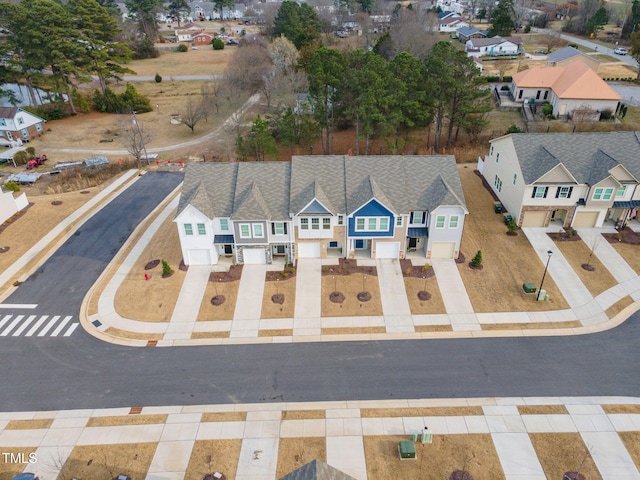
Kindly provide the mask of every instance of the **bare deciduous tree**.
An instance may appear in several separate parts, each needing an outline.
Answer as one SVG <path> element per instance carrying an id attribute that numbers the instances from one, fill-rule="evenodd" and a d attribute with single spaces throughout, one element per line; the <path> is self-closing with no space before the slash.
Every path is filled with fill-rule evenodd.
<path id="1" fill-rule="evenodd" d="M 71 464 L 68 460 L 71 448 L 69 447 L 65 449 L 59 448 L 53 453 L 46 468 L 53 478 L 57 478 L 59 480 L 71 480 L 74 476 Z"/>
<path id="2" fill-rule="evenodd" d="M 140 168 L 143 157 L 146 157 L 146 145 L 151 141 L 151 136 L 143 127 L 134 114 L 131 119 L 123 121 L 121 129 L 122 130 L 121 141 L 123 145 L 132 156 L 133 155 Z M 148 161 L 148 157 L 144 159 Z"/>
<path id="3" fill-rule="evenodd" d="M 204 103 L 203 99 L 197 102 L 193 100 L 191 96 L 188 96 L 187 102 L 183 111 L 181 115 L 182 123 L 191 129 L 192 133 L 195 133 L 195 128 L 198 122 L 204 118 L 203 112 L 206 107 Z"/>
<path id="4" fill-rule="evenodd" d="M 266 46 L 262 43 L 256 41 L 244 46 L 239 47 L 230 60 L 225 73 L 226 82 L 233 87 L 246 92 L 255 92 L 260 88 L 263 74 L 271 67 L 271 63 Z"/>
<path id="5" fill-rule="evenodd" d="M 424 59 L 431 50 L 433 46 L 439 39 L 439 34 L 437 30 L 437 15 L 430 12 L 422 12 L 417 9 L 403 9 L 399 10 L 393 20 L 390 31 L 393 48 L 393 56 L 401 52 L 408 52 L 420 59 Z"/>
<path id="6" fill-rule="evenodd" d="M 561 38 L 560 36 L 552 35 L 543 35 L 540 41 L 540 43 L 544 44 L 547 50 L 547 53 L 551 53 L 553 49 L 556 49 L 561 47 L 565 47 L 569 43 Z"/>

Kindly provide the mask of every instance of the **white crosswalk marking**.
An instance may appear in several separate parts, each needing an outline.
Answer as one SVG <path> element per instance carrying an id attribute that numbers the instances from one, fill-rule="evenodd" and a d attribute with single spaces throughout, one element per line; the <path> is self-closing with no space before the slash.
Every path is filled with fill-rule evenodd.
<path id="1" fill-rule="evenodd" d="M 9 334 L 15 327 L 24 317 L 24 315 L 18 315 L 0 335 L 1 336 L 8 336 Z"/>
<path id="2" fill-rule="evenodd" d="M 11 319 L 13 315 L 7 315 L 1 320 L 0 321 L 0 329 Z"/>
<path id="3" fill-rule="evenodd" d="M 54 316 L 44 328 L 43 330 L 38 333 L 38 337 L 41 337 L 46 335 L 49 330 L 50 330 L 60 317 L 59 314 L 58 316 Z"/>
<path id="4" fill-rule="evenodd" d="M 37 316 L 38 315 L 30 315 L 25 322 L 22 323 L 18 329 L 14 332 L 12 336 L 20 336 L 29 325 Z"/>
<path id="5" fill-rule="evenodd" d="M 71 320 L 72 316 L 68 316 L 63 319 L 63 321 L 57 327 L 50 336 L 55 337 L 60 333 L 67 323 Z"/>
<path id="6" fill-rule="evenodd" d="M 29 337 L 33 335 L 49 317 L 48 315 L 43 315 L 33 326 L 26 334 L 25 336 Z"/>
<path id="7" fill-rule="evenodd" d="M 70 336 L 75 330 L 79 325 L 79 323 L 73 323 L 67 330 L 64 334 L 63 336 L 66 337 Z"/>

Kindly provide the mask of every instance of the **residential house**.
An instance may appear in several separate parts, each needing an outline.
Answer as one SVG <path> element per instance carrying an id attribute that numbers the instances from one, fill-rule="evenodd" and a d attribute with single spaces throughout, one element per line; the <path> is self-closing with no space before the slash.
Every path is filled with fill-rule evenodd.
<path id="1" fill-rule="evenodd" d="M 213 264 L 225 257 L 234 258 L 237 263 L 271 263 L 279 256 L 285 261 L 292 262 L 298 258 L 355 257 L 378 258 L 403 258 L 407 255 L 425 258 L 458 258 L 464 221 L 467 211 L 454 157 L 447 156 L 294 156 L 291 163 L 278 162 L 189 164 L 175 220 L 177 225 L 185 264 Z"/>
<path id="2" fill-rule="evenodd" d="M 188 30 L 179 29 L 175 29 L 177 30 L 174 30 L 175 38 L 177 42 L 185 42 L 192 43 L 193 41 L 193 37 L 194 33 Z"/>
<path id="3" fill-rule="evenodd" d="M 448 32 L 456 32 L 460 28 L 468 28 L 469 24 L 466 19 L 460 16 L 452 16 L 442 19 L 438 19 L 438 31 L 443 33 Z"/>
<path id="4" fill-rule="evenodd" d="M 523 43 L 521 37 L 501 37 L 497 36 L 490 38 L 471 38 L 466 43 L 465 49 L 468 56 L 474 56 L 478 57 L 485 56 L 493 56 L 516 55 L 520 53 L 520 48 Z"/>
<path id="5" fill-rule="evenodd" d="M 575 61 L 581 61 L 586 64 L 598 74 L 600 67 L 600 61 L 593 56 L 587 55 L 572 47 L 566 47 L 551 53 L 547 57 L 547 66 L 564 66 Z"/>
<path id="6" fill-rule="evenodd" d="M 640 132 L 607 132 L 603 133 L 512 134 L 491 140 L 489 153 L 479 165 L 483 175 L 506 209 L 522 227 L 547 227 L 553 225 L 559 227 L 601 227 L 606 222 L 625 223 L 636 217 L 637 210 L 640 206 Z"/>
<path id="7" fill-rule="evenodd" d="M 475 57 L 471 57 L 474 62 L 474 64 L 478 69 L 480 72 L 482 74 L 484 70 L 484 63 L 481 58 Z"/>
<path id="8" fill-rule="evenodd" d="M 193 42 L 194 46 L 201 46 L 210 45 L 214 38 L 215 37 L 211 34 L 205 33 L 199 33 L 193 36 Z"/>
<path id="9" fill-rule="evenodd" d="M 469 40 L 473 38 L 486 38 L 486 32 L 483 32 L 474 27 L 468 26 L 464 27 L 456 28 L 456 36 L 460 41 L 465 43 Z"/>
<path id="10" fill-rule="evenodd" d="M 0 107 L 0 136 L 9 141 L 14 141 L 19 139 L 28 143 L 30 139 L 37 137 L 43 134 L 43 127 L 46 120 L 19 107 Z"/>
<path id="11" fill-rule="evenodd" d="M 613 113 L 617 110 L 621 97 L 585 63 L 578 61 L 574 61 L 564 66 L 548 67 L 535 67 L 516 73 L 512 79 L 510 92 L 514 100 L 518 102 L 547 102 L 553 105 L 553 115 L 560 117 L 570 117 L 580 114 L 582 120 L 599 120 L 601 112 L 607 110 Z"/>

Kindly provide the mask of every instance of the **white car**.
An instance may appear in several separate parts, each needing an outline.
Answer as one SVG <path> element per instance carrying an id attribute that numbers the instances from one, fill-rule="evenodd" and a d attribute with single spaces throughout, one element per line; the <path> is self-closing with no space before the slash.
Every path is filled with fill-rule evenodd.
<path id="1" fill-rule="evenodd" d="M 620 55 L 627 55 L 628 52 L 626 48 L 620 47 L 619 47 L 614 50 L 614 52 L 615 54 Z"/>

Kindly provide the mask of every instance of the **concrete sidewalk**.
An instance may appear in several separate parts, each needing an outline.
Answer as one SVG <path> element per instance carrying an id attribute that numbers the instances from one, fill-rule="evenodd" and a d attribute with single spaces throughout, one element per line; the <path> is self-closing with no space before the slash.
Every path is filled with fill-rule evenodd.
<path id="1" fill-rule="evenodd" d="M 479 322 L 467 293 L 466 289 L 454 260 L 446 259 L 432 259 L 431 262 L 447 313 L 454 331 L 474 331 L 481 330 Z"/>
<path id="2" fill-rule="evenodd" d="M 640 474 L 619 433 L 640 431 L 640 412 L 640 399 L 624 397 L 540 397 L 516 398 L 437 399 L 254 404 L 144 407 L 138 415 L 157 415 L 156 419 L 148 423 L 92 427 L 89 419 L 104 420 L 108 417 L 137 417 L 127 408 L 67 411 L 0 413 L 0 447 L 20 447 L 35 452 L 38 462 L 25 467 L 24 471 L 38 474 L 43 480 L 55 477 L 61 461 L 66 461 L 74 447 L 92 445 L 158 443 L 146 475 L 147 480 L 183 480 L 190 462 L 195 442 L 210 440 L 236 440 L 242 443 L 239 453 L 233 460 L 237 461 L 236 479 L 275 480 L 280 442 L 285 439 L 324 438 L 327 463 L 360 480 L 367 480 L 367 452 L 364 445 L 364 436 L 404 436 L 408 441 L 426 425 L 435 436 L 489 434 L 507 480 L 534 479 L 546 480 L 545 475 L 531 440 L 530 434 L 579 433 L 591 454 L 598 472 L 603 479 L 640 480 Z M 50 427 L 8 426 L 10 420 L 37 420 L 51 420 Z M 543 405 L 564 413 L 521 413 L 520 408 L 534 409 Z M 291 410 L 310 412 L 299 419 L 290 419 L 283 413 Z M 627 405 L 626 413 L 606 413 L 613 411 L 608 405 Z M 428 414 L 429 408 L 449 409 L 448 414 Z M 203 421 L 204 413 L 216 413 L 220 419 Z M 404 409 L 402 417 L 389 413 L 399 409 Z M 463 407 L 465 413 L 455 414 L 458 407 Z M 389 462 L 398 461 L 394 456 Z"/>
<path id="3" fill-rule="evenodd" d="M 180 339 L 190 339 L 197 319 L 202 301 L 211 272 L 211 266 L 194 265 L 189 267 L 168 326 L 164 338 L 169 340 Z"/>

